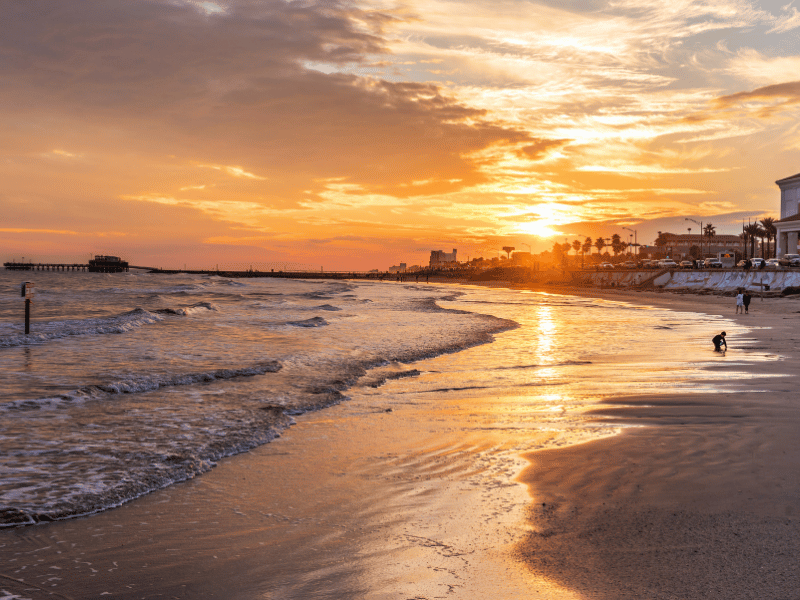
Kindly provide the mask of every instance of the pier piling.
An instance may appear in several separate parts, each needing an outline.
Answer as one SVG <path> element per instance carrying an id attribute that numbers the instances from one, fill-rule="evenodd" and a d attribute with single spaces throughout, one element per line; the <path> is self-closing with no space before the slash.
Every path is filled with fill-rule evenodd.
<path id="1" fill-rule="evenodd" d="M 30 308 L 34 291 L 34 283 L 27 281 L 22 283 L 21 288 L 21 296 L 25 298 L 25 333 L 27 336 L 30 332 Z"/>

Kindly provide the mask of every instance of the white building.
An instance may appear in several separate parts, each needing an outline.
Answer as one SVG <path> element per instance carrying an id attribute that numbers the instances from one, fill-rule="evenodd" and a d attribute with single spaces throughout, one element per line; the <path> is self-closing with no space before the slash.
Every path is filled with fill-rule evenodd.
<path id="1" fill-rule="evenodd" d="M 776 181 L 781 191 L 781 218 L 774 223 L 777 231 L 776 240 L 776 256 L 781 257 L 786 254 L 798 254 L 798 234 L 800 230 L 800 172 L 798 174 Z"/>
<path id="2" fill-rule="evenodd" d="M 431 251 L 430 262 L 430 267 L 436 267 L 440 266 L 444 263 L 453 263 L 457 262 L 456 253 L 457 255 L 457 250 L 453 249 L 452 253 L 448 253 L 441 250 L 435 250 Z"/>

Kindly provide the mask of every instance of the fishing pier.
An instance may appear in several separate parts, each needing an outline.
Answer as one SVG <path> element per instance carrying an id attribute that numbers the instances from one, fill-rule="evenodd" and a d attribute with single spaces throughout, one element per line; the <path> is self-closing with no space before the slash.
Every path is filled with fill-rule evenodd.
<path id="1" fill-rule="evenodd" d="M 6 269 L 12 270 L 29 271 L 33 270 L 40 271 L 87 271 L 89 264 L 63 263 L 37 263 L 7 262 L 3 264 Z"/>
<path id="2" fill-rule="evenodd" d="M 128 272 L 130 267 L 127 261 L 122 261 L 119 257 L 111 256 L 98 255 L 86 263 L 45 263 L 23 262 L 6 262 L 2 264 L 6 269 L 24 271 L 76 271 L 106 273 Z"/>

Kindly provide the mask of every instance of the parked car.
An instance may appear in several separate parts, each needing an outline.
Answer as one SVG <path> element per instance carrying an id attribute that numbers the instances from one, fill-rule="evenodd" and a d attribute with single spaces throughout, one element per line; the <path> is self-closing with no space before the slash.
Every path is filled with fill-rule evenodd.
<path id="1" fill-rule="evenodd" d="M 783 260 L 787 261 L 787 266 L 796 267 L 800 267 L 800 254 L 784 254 Z"/>
<path id="2" fill-rule="evenodd" d="M 679 267 L 685 269 L 692 269 L 694 265 L 692 261 L 686 260 L 679 262 Z"/>
<path id="3" fill-rule="evenodd" d="M 784 265 L 781 264 L 781 259 L 775 258 L 771 258 L 766 261 L 766 268 L 778 268 Z"/>
<path id="4" fill-rule="evenodd" d="M 674 260 L 669 259 L 665 259 L 660 261 L 659 266 L 662 268 L 673 269 L 678 267 L 678 264 L 673 261 Z"/>
<path id="5" fill-rule="evenodd" d="M 704 261 L 705 267 L 706 268 L 722 268 L 722 263 L 720 260 L 716 259 L 707 259 Z"/>
<path id="6" fill-rule="evenodd" d="M 751 258 L 750 261 L 751 259 L 752 268 L 756 269 L 758 268 L 762 268 L 764 267 L 766 263 L 764 259 L 762 258 Z"/>
<path id="7" fill-rule="evenodd" d="M 606 262 L 607 263 L 601 263 L 599 266 L 600 269 L 613 269 L 614 267 L 614 265 Z"/>
<path id="8" fill-rule="evenodd" d="M 621 264 L 623 268 L 631 269 L 635 269 L 637 265 L 636 264 L 636 263 L 632 261 L 628 261 Z"/>

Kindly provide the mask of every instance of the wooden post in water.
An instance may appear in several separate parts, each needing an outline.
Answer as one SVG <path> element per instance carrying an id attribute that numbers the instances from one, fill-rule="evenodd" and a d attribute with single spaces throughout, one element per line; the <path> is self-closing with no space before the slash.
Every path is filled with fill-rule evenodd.
<path id="1" fill-rule="evenodd" d="M 34 286 L 33 282 L 23 282 L 21 288 L 21 296 L 25 298 L 25 333 L 26 335 L 30 333 L 30 307 L 33 296 Z"/>

